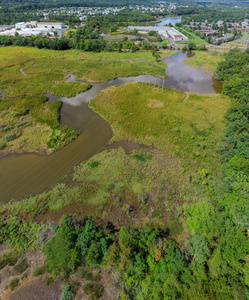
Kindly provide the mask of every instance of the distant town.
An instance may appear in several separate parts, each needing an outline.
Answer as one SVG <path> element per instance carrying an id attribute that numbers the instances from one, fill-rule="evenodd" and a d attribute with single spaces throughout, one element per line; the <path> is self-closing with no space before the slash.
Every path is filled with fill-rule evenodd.
<path id="1" fill-rule="evenodd" d="M 205 35 L 205 37 L 212 37 L 214 43 L 218 44 L 221 42 L 226 42 L 233 38 L 234 37 L 234 33 L 238 33 L 239 34 L 240 32 L 249 31 L 249 19 L 245 19 L 241 22 L 226 22 L 222 20 L 220 20 L 217 22 L 210 22 L 206 19 L 205 22 L 195 22 L 193 21 L 188 24 L 183 26 L 190 28 L 196 32 Z"/>

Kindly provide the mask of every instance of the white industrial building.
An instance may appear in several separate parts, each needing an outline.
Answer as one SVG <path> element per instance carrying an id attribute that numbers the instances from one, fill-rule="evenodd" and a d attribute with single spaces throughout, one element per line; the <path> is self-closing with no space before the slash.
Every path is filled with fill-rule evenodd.
<path id="1" fill-rule="evenodd" d="M 37 28 L 39 28 L 44 29 L 42 28 L 51 29 L 57 29 L 61 30 L 61 29 L 65 28 L 65 24 L 63 23 L 50 23 L 40 22 L 42 23 L 37 23 Z"/>
<path id="2" fill-rule="evenodd" d="M 61 30 L 65 28 L 65 24 L 63 23 L 47 23 L 43 22 L 39 23 L 36 21 L 32 21 L 28 22 L 20 22 L 15 24 L 14 28 L 5 30 L 5 31 L 0 32 L 0 36 L 1 35 L 15 36 L 17 32 L 21 36 L 27 37 L 39 35 L 54 35 L 54 31 L 59 30 Z"/>
<path id="3" fill-rule="evenodd" d="M 167 39 L 169 36 L 175 41 L 187 41 L 188 39 L 187 37 L 177 30 L 175 28 L 166 26 L 128 26 L 127 30 L 129 31 L 132 30 L 137 29 L 139 33 L 146 33 L 150 31 L 156 31 L 163 39 Z"/>

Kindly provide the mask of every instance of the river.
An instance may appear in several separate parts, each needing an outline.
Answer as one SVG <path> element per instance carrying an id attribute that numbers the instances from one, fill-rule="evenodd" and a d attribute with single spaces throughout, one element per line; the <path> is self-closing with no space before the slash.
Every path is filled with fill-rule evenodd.
<path id="1" fill-rule="evenodd" d="M 94 97 L 99 94 L 101 90 L 114 85 L 121 85 L 127 82 L 135 81 L 150 84 L 155 84 L 169 88 L 176 88 L 185 92 L 190 92 L 203 94 L 207 94 L 221 92 L 222 87 L 221 83 L 209 75 L 182 63 L 186 59 L 190 58 L 193 54 L 188 52 L 177 51 L 179 53 L 164 60 L 169 67 L 164 71 L 171 79 L 164 79 L 148 75 L 142 75 L 135 77 L 120 78 L 107 82 L 95 83 L 89 91 L 80 94 L 72 98 L 59 97 L 48 95 L 50 102 L 59 99 L 63 101 L 63 105 L 61 109 L 61 123 L 81 131 L 82 133 L 77 139 L 63 148 L 48 156 L 42 156 L 37 154 L 29 153 L 18 155 L 13 155 L 0 159 L 0 201 L 8 201 L 13 198 L 16 199 L 42 192 L 54 184 L 60 179 L 76 165 L 83 161 L 87 160 L 96 154 L 105 150 L 123 147 L 128 153 L 134 149 L 144 148 L 145 146 L 128 142 L 119 142 L 109 145 L 108 142 L 112 136 L 111 126 L 97 114 L 92 111 L 88 106 L 88 102 Z M 75 79 L 72 75 L 69 80 Z"/>

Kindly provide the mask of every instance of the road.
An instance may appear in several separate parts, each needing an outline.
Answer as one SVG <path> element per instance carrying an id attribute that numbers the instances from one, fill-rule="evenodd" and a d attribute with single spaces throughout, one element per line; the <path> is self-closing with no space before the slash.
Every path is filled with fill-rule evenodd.
<path id="1" fill-rule="evenodd" d="M 221 50 L 228 50 L 236 48 L 243 49 L 245 50 L 249 47 L 245 46 L 236 47 L 234 46 L 222 46 L 210 45 L 206 45 L 206 48 L 210 50 L 216 50 L 214 49 Z M 182 44 L 171 44 L 170 46 L 174 47 L 172 48 L 174 49 L 178 49 L 178 48 L 182 49 L 185 46 L 187 46 L 187 43 L 186 45 Z"/>
<path id="2" fill-rule="evenodd" d="M 247 40 L 245 40 L 241 38 L 238 39 L 241 40 L 241 41 L 246 43 L 249 44 L 249 41 Z"/>

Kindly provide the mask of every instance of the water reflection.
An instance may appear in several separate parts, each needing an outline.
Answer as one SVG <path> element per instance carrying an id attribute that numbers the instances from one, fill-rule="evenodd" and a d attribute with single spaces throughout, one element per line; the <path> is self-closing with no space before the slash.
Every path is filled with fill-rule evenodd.
<path id="1" fill-rule="evenodd" d="M 175 17 L 170 17 L 162 18 L 160 23 L 157 23 L 156 27 L 157 26 L 163 26 L 171 24 L 174 26 L 177 23 L 181 23 L 182 16 L 177 16 Z"/>
<path id="2" fill-rule="evenodd" d="M 201 71 L 191 67 L 188 65 L 181 63 L 185 60 L 194 56 L 194 52 L 178 51 L 178 53 L 171 57 L 164 60 L 168 65 L 168 67 L 166 70 L 166 74 L 170 76 L 170 79 L 166 82 L 167 87 L 173 87 L 182 91 L 202 94 L 219 93 L 222 91 L 222 84 L 217 80 L 211 76 Z"/>

